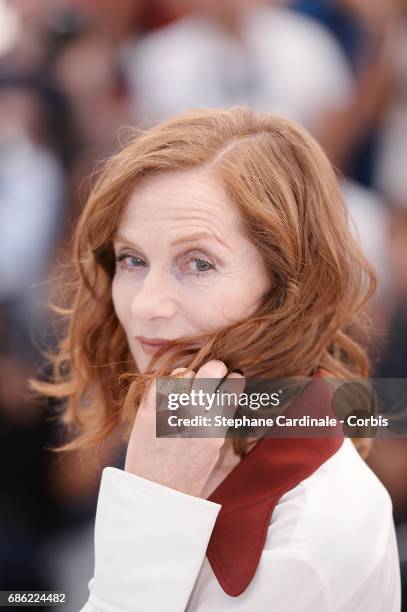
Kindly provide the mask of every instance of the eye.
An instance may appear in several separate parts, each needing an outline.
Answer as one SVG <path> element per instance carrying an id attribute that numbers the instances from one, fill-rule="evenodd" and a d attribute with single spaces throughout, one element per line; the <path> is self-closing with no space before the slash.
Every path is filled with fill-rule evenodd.
<path id="1" fill-rule="evenodd" d="M 206 277 L 211 271 L 216 269 L 216 266 L 204 256 L 197 256 L 191 255 L 184 260 L 184 262 L 181 266 L 181 270 L 185 273 L 197 277 Z M 133 271 L 140 268 L 145 267 L 148 265 L 145 260 L 136 255 L 128 253 L 123 253 L 116 256 L 117 267 L 123 270 Z"/>
<path id="2" fill-rule="evenodd" d="M 132 269 L 146 266 L 146 262 L 139 257 L 134 255 L 124 253 L 117 256 L 116 261 L 119 267 L 126 269 Z"/>
<path id="3" fill-rule="evenodd" d="M 203 257 L 191 256 L 188 263 L 191 268 L 192 274 L 198 277 L 202 277 L 206 276 L 210 271 L 215 269 L 215 265 L 210 262 Z"/>

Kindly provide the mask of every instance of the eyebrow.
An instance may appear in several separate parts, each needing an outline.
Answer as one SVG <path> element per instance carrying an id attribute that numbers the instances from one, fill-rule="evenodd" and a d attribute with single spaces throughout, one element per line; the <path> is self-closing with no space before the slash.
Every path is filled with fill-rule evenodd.
<path id="1" fill-rule="evenodd" d="M 175 246 L 180 244 L 202 240 L 217 242 L 223 246 L 228 249 L 229 247 L 221 240 L 215 237 L 211 233 L 201 231 L 194 234 L 178 238 L 172 242 L 170 246 Z M 117 241 L 135 245 L 132 241 L 127 239 L 125 236 L 118 234 L 114 240 Z"/>

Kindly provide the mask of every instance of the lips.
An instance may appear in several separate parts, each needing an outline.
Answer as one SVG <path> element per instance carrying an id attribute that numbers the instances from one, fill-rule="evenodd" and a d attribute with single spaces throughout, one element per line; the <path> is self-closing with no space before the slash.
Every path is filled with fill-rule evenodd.
<path id="1" fill-rule="evenodd" d="M 136 336 L 136 339 L 143 343 L 156 346 L 157 345 L 161 345 L 170 343 L 173 340 L 161 338 L 149 338 L 141 336 Z"/>
<path id="2" fill-rule="evenodd" d="M 139 342 L 141 347 L 145 352 L 149 354 L 153 354 L 159 350 L 163 346 L 170 343 L 172 341 L 160 338 L 146 338 L 142 336 L 136 336 L 136 338 Z"/>

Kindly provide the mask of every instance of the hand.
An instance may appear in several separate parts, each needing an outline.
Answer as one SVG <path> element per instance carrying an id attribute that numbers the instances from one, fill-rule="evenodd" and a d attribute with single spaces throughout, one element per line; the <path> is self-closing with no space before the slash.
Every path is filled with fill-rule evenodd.
<path id="1" fill-rule="evenodd" d="M 225 438 L 156 438 L 156 381 L 154 381 L 139 407 L 130 437 L 126 455 L 125 470 L 142 477 L 185 493 L 200 497 L 206 482 L 216 466 Z M 205 391 L 214 393 L 221 379 L 225 379 L 219 387 L 221 391 L 229 379 L 241 379 L 241 384 L 234 383 L 234 389 L 236 393 L 241 393 L 244 388 L 245 380 L 243 376 L 234 372 L 227 375 L 228 370 L 225 364 L 218 360 L 211 360 L 201 367 L 196 374 L 191 371 L 186 371 L 182 374 L 182 378 L 192 379 L 192 389 L 199 391 L 199 386 L 205 383 Z"/>

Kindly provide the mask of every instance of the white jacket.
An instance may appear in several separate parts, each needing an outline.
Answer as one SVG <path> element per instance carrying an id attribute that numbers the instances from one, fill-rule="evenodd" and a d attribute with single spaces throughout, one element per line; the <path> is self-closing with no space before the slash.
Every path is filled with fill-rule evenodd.
<path id="1" fill-rule="evenodd" d="M 89 581 L 90 597 L 81 612 L 255 612 L 400 612 L 401 602 L 400 570 L 390 498 L 382 484 L 362 459 L 350 439 L 344 439 L 339 421 L 334 429 L 319 430 L 321 437 L 298 437 L 303 430 L 285 428 L 285 438 L 272 428 L 233 469 L 206 500 L 194 497 L 113 467 L 104 468 L 99 495 L 95 529 L 95 576 Z M 288 407 L 286 416 L 332 416 L 331 394 L 318 372 L 314 379 Z"/>
<path id="2" fill-rule="evenodd" d="M 224 497 L 226 513 L 220 516 L 222 504 L 185 494 L 113 467 L 104 468 L 100 489 L 95 528 L 95 576 L 89 581 L 90 597 L 80 612 L 223 612 L 228 610 L 254 612 L 400 612 L 400 572 L 390 497 L 381 483 L 361 458 L 348 438 L 324 455 L 327 439 L 268 440 L 267 444 L 280 444 L 290 452 L 267 454 L 275 464 L 271 495 L 256 497 L 251 478 L 265 467 L 260 454 L 252 455 L 266 440 L 259 443 L 234 469 L 218 488 Z M 287 478 L 282 496 L 278 497 L 279 483 L 288 469 L 297 484 L 287 490 Z M 321 464 L 302 480 L 301 473 L 302 457 L 312 457 L 309 467 Z M 222 530 L 214 540 L 218 520 Z"/>

